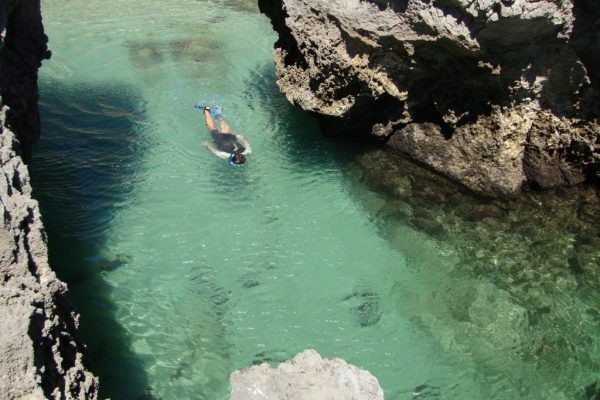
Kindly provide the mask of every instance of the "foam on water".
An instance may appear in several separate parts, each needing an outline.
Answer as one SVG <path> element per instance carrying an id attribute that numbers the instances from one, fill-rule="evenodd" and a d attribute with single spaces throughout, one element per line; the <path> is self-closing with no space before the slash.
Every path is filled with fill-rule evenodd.
<path id="1" fill-rule="evenodd" d="M 169 399 L 228 399 L 228 377 L 235 369 L 264 361 L 278 363 L 309 347 L 328 357 L 339 356 L 377 375 L 389 399 L 423 398 L 476 399 L 539 398 L 539 393 L 519 393 L 509 372 L 515 365 L 487 371 L 472 359 L 452 351 L 442 322 L 434 332 L 419 325 L 413 315 L 434 316 L 436 303 L 424 301 L 419 293 L 432 293 L 462 283 L 451 272 L 458 260 L 443 245 L 402 225 L 397 228 L 403 244 L 393 247 L 380 234 L 378 223 L 357 198 L 381 201 L 367 189 L 355 186 L 344 172 L 356 152 L 321 137 L 314 121 L 289 105 L 276 88 L 271 49 L 276 37 L 268 21 L 258 13 L 252 0 L 196 1 L 112 0 L 101 2 L 55 0 L 43 3 L 44 19 L 53 55 L 41 72 L 41 107 L 44 129 L 32 168 L 36 197 L 40 199 L 49 233 L 52 264 L 68 283 L 75 303 L 82 315 L 81 338 L 88 344 L 92 368 L 101 378 L 101 395 L 116 399 L 154 398 Z M 200 113 L 191 106 L 199 101 L 223 106 L 227 120 L 252 143 L 253 153 L 244 167 L 235 170 L 207 152 L 200 143 L 209 138 Z M 555 393 L 551 381 L 541 392 Z"/>

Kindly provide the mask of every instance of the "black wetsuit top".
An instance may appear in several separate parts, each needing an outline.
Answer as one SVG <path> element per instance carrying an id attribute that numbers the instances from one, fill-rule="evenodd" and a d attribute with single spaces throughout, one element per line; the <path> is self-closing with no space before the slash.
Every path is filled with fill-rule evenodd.
<path id="1" fill-rule="evenodd" d="M 233 133 L 229 134 L 222 133 L 217 130 L 212 130 L 211 135 L 219 150 L 232 154 L 236 150 L 241 153 L 246 150 L 244 146 L 237 140 L 237 136 Z"/>

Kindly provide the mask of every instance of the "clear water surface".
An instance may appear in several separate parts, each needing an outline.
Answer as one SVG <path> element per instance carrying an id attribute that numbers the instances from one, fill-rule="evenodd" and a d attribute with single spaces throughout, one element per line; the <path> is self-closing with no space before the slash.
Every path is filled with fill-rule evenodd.
<path id="1" fill-rule="evenodd" d="M 265 361 L 275 365 L 310 347 L 327 357 L 340 357 L 375 374 L 384 388 L 388 399 L 460 399 L 569 398 L 541 371 L 533 371 L 518 361 L 491 366 L 472 356 L 468 347 L 456 353 L 444 333 L 449 328 L 438 318 L 437 329 L 425 328 L 417 322 L 434 318 L 438 304 L 418 294 L 444 292 L 451 285 L 467 285 L 452 272 L 458 260 L 449 248 L 406 226 L 396 226 L 403 243 L 395 246 L 385 239 L 364 202 L 378 202 L 378 195 L 353 183 L 344 172 L 352 163 L 357 150 L 323 138 L 312 118 L 291 107 L 276 88 L 271 49 L 277 37 L 252 0 L 194 1 L 109 0 L 101 2 L 55 0 L 43 2 L 44 21 L 54 56 L 41 69 L 41 107 L 44 129 L 32 167 L 36 198 L 40 199 L 50 240 L 51 262 L 68 285 L 81 316 L 80 336 L 88 345 L 92 369 L 101 379 L 101 396 L 116 399 L 228 399 L 229 375 L 236 369 Z M 191 106 L 199 101 L 222 106 L 228 122 L 251 142 L 254 151 L 245 167 L 233 169 L 200 146 L 209 137 L 199 112 Z"/>

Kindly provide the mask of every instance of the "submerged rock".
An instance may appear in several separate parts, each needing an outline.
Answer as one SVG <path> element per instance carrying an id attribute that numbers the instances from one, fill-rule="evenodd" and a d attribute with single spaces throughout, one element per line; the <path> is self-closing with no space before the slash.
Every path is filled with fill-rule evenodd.
<path id="1" fill-rule="evenodd" d="M 413 0 L 391 1 L 369 0 L 259 0 L 260 10 L 268 16 L 279 35 L 274 56 L 279 87 L 291 102 L 317 115 L 325 133 L 339 136 L 358 135 L 371 137 L 480 193 L 493 196 L 510 196 L 518 193 L 526 182 L 542 187 L 567 186 L 600 178 L 599 115 L 600 63 L 600 5 L 592 0 L 491 1 L 487 0 Z"/>
<path id="2" fill-rule="evenodd" d="M 305 350 L 290 361 L 281 364 L 276 368 L 271 368 L 267 363 L 234 372 L 230 377 L 231 387 L 231 400 L 264 400 L 269 399 L 290 400 L 313 399 L 344 400 L 350 399 L 363 400 L 371 400 L 384 399 L 383 392 L 376 378 L 366 371 L 349 364 L 340 358 L 330 359 L 323 359 L 315 350 Z"/>
<path id="3" fill-rule="evenodd" d="M 370 291 L 356 291 L 342 299 L 345 301 L 350 301 L 355 304 L 351 309 L 351 312 L 359 326 L 364 327 L 372 326 L 378 323 L 382 316 L 379 297 L 377 294 Z"/>
<path id="4" fill-rule="evenodd" d="M 411 394 L 413 400 L 437 399 L 441 397 L 440 387 L 424 384 L 416 387 L 412 390 Z"/>
<path id="5" fill-rule="evenodd" d="M 378 150 L 361 155 L 348 174 L 354 185 L 364 184 L 380 195 L 380 202 L 364 201 L 365 206 L 378 220 L 377 226 L 383 236 L 411 260 L 411 253 L 423 251 L 406 244 L 408 227 L 419 237 L 428 238 L 447 260 L 442 261 L 428 258 L 413 267 L 426 274 L 431 291 L 417 292 L 407 291 L 400 282 L 394 291 L 400 312 L 438 341 L 443 348 L 459 358 L 508 375 L 511 385 L 525 392 L 535 385 L 530 381 L 523 385 L 523 376 L 531 376 L 534 370 L 541 381 L 551 380 L 569 399 L 582 389 L 576 385 L 593 377 L 600 359 L 593 349 L 599 344 L 597 307 L 600 303 L 600 233 L 597 219 L 600 214 L 600 201 L 597 188 L 589 185 L 541 191 L 527 189 L 519 198 L 506 200 L 477 196 L 451 181 L 417 165 L 388 150 Z M 564 368 L 565 360 L 571 360 L 578 368 Z"/>
<path id="6" fill-rule="evenodd" d="M 98 266 L 101 271 L 110 272 L 114 271 L 119 268 L 130 263 L 133 259 L 132 257 L 126 254 L 118 254 L 115 258 L 111 259 L 101 259 Z"/>

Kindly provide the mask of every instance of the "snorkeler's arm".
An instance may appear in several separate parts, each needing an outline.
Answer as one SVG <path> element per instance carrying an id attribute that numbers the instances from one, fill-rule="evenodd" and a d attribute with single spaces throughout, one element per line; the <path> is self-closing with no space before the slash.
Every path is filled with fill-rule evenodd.
<path id="1" fill-rule="evenodd" d="M 242 151 L 242 154 L 247 155 L 251 154 L 252 150 L 249 142 L 243 136 L 238 134 L 236 137 L 243 145 L 245 149 L 243 153 Z"/>
<path id="2" fill-rule="evenodd" d="M 210 152 L 214 154 L 218 157 L 224 159 L 228 159 L 230 156 L 230 154 L 216 149 L 213 147 L 207 142 L 203 142 L 203 143 Z"/>

